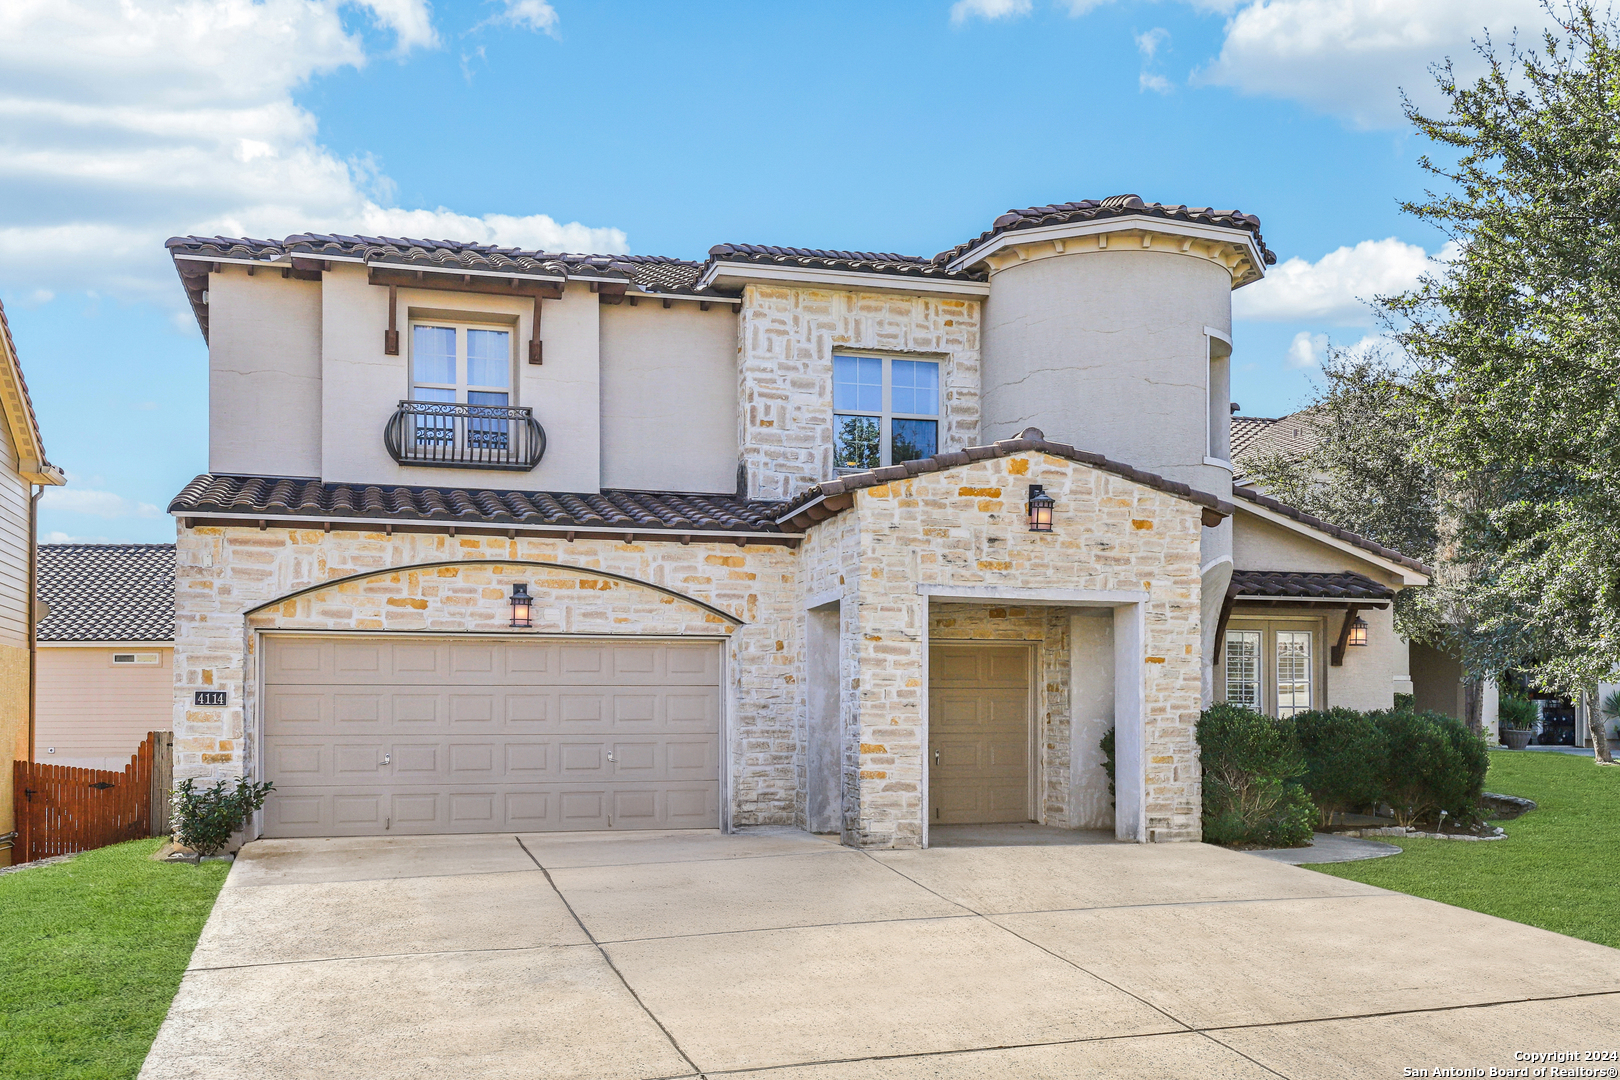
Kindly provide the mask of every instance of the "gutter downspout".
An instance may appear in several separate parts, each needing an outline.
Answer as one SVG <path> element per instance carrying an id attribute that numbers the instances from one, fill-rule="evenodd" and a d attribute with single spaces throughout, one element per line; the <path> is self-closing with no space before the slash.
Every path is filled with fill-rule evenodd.
<path id="1" fill-rule="evenodd" d="M 36 713 L 38 578 L 38 546 L 37 539 L 38 503 L 45 489 L 45 485 L 37 485 L 37 490 L 31 495 L 29 509 L 28 616 L 28 648 L 29 654 L 27 732 L 29 762 L 36 758 Z"/>

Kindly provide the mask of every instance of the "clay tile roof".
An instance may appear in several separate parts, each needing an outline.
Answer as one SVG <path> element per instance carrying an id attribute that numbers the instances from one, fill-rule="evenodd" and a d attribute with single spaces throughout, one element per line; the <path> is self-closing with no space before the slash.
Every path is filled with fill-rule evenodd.
<path id="1" fill-rule="evenodd" d="M 1229 593 L 1239 597 L 1274 598 L 1297 598 L 1389 601 L 1394 598 L 1395 589 L 1353 572 L 1305 572 L 1238 570 L 1233 573 Z"/>
<path id="2" fill-rule="evenodd" d="M 38 596 L 51 611 L 38 627 L 39 641 L 171 641 L 174 636 L 175 544 L 45 544 L 38 547 Z"/>
<path id="3" fill-rule="evenodd" d="M 1231 420 L 1231 459 L 1238 469 L 1240 475 L 1258 459 L 1276 454 L 1297 457 L 1304 455 L 1316 446 L 1318 438 L 1307 409 L 1278 418 L 1233 416 Z"/>
<path id="4" fill-rule="evenodd" d="M 1232 489 L 1235 497 L 1264 508 L 1388 560 L 1416 571 L 1426 576 L 1433 576 L 1433 570 L 1425 564 L 1419 561 L 1348 530 L 1340 528 L 1261 493 L 1253 488 L 1239 486 Z"/>
<path id="5" fill-rule="evenodd" d="M 806 511 L 813 503 L 910 476 L 944 470 L 977 461 L 1009 456 L 1019 452 L 1036 451 L 1082 463 L 1187 500 L 1225 517 L 1234 511 L 1232 504 L 1186 485 L 1065 444 L 1047 441 L 1039 428 L 1028 428 L 1018 438 L 914 460 L 903 464 L 850 474 L 816 485 L 779 507 L 777 521 L 794 528 L 803 530 L 821 518 L 812 516 Z"/>
<path id="6" fill-rule="evenodd" d="M 529 526 L 581 531 L 604 530 L 661 533 L 784 533 L 776 521 L 781 502 L 743 499 L 728 495 L 606 490 L 600 493 L 533 492 L 410 486 L 351 485 L 303 479 L 282 479 L 203 474 L 187 485 L 171 503 L 169 512 L 188 516 L 231 515 L 251 518 L 341 522 L 345 519 L 475 526 Z"/>
<path id="7" fill-rule="evenodd" d="M 974 270 L 949 270 L 936 259 L 900 254 L 738 244 L 720 244 L 710 248 L 710 262 L 742 263 L 837 270 L 923 279 L 970 281 L 988 281 L 987 272 Z"/>
<path id="8" fill-rule="evenodd" d="M 1115 196 L 1100 200 L 1085 200 L 1011 210 L 996 219 L 989 230 L 934 257 L 934 262 L 949 264 L 999 234 L 1025 229 L 1126 216 L 1149 216 L 1243 230 L 1251 233 L 1267 265 L 1275 264 L 1276 256 L 1265 245 L 1260 232 L 1259 217 L 1237 211 L 1145 202 L 1135 194 Z"/>

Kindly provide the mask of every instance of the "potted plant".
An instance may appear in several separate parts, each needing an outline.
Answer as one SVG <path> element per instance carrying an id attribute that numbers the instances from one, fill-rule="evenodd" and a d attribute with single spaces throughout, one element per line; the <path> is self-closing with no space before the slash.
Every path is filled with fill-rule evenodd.
<path id="1" fill-rule="evenodd" d="M 1504 743 L 1512 750 L 1523 750 L 1529 744 L 1538 713 L 1535 703 L 1526 698 L 1515 695 L 1502 695 L 1498 705 L 1498 716 L 1502 726 L 1501 732 Z"/>

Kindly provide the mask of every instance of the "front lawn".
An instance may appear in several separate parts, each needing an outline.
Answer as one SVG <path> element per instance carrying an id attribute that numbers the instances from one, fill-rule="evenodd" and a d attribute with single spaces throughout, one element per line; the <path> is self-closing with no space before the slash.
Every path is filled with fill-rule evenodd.
<path id="1" fill-rule="evenodd" d="M 0 876 L 0 1077 L 87 1080 L 135 1077 L 179 985 L 180 979 L 229 867 L 223 862 L 198 866 L 155 863 L 148 858 L 163 842 L 152 838 L 85 853 L 62 863 Z"/>
<path id="2" fill-rule="evenodd" d="M 1533 799 L 1540 808 L 1502 825 L 1509 839 L 1491 842 L 1399 839 L 1402 855 L 1355 863 L 1311 866 L 1321 872 L 1455 905 L 1614 947 L 1620 943 L 1620 767 L 1597 767 L 1591 758 L 1552 753 L 1492 751 L 1485 790 Z"/>

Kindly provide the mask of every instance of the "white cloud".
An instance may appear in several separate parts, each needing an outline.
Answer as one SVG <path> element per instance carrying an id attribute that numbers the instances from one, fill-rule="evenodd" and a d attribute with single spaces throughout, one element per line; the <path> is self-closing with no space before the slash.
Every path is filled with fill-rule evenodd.
<path id="1" fill-rule="evenodd" d="M 41 505 L 55 511 L 86 514 L 110 519 L 125 518 L 153 519 L 163 516 L 158 507 L 153 504 L 138 502 L 112 492 L 68 487 L 48 487 L 41 497 Z"/>
<path id="2" fill-rule="evenodd" d="M 1162 76 L 1143 71 L 1139 75 L 1139 91 L 1152 91 L 1162 94 L 1167 94 L 1171 92 L 1172 88 L 1171 84 Z"/>
<path id="3" fill-rule="evenodd" d="M 554 35 L 559 15 L 552 6 L 544 0 L 504 0 L 504 11 L 494 20 L 535 31 Z"/>
<path id="4" fill-rule="evenodd" d="M 69 534 L 61 531 L 51 531 L 42 535 L 39 542 L 43 544 L 93 544 L 126 543 L 131 541 L 110 538 L 106 536 L 82 536 Z"/>
<path id="5" fill-rule="evenodd" d="M 1146 61 L 1150 61 L 1154 58 L 1158 48 L 1170 39 L 1170 33 L 1166 28 L 1159 27 L 1135 36 L 1135 40 L 1139 51 Z"/>
<path id="6" fill-rule="evenodd" d="M 1369 240 L 1328 253 L 1314 264 L 1296 256 L 1269 270 L 1263 280 L 1235 292 L 1232 311 L 1237 318 L 1273 321 L 1307 321 L 1337 325 L 1368 326 L 1376 321 L 1368 303 L 1377 296 L 1397 293 L 1413 287 L 1421 275 L 1437 268 L 1421 247 L 1392 238 Z M 1449 247 L 1435 257 L 1443 260 L 1449 253 Z"/>
<path id="7" fill-rule="evenodd" d="M 1315 367 L 1319 362 L 1320 357 L 1328 347 L 1328 337 L 1324 334 L 1313 334 L 1307 331 L 1301 331 L 1295 335 L 1287 351 L 1287 362 L 1290 367 L 1299 368 Z"/>
<path id="8" fill-rule="evenodd" d="M 425 0 L 0 0 L 0 287 L 62 291 L 89 288 L 181 306 L 161 241 L 177 233 L 277 236 L 296 231 L 383 233 L 613 252 L 626 250 L 624 233 L 536 215 L 469 215 L 446 209 L 407 209 L 391 206 L 392 185 L 367 158 L 344 160 L 318 142 L 316 118 L 293 101 L 293 92 L 316 75 L 367 64 L 365 40 L 344 18 L 368 19 L 390 32 L 397 53 L 432 47 L 439 41 Z M 525 19 L 543 15 L 519 4 Z"/>
<path id="9" fill-rule="evenodd" d="M 1361 128 L 1402 127 L 1401 88 L 1422 106 L 1434 106 L 1438 97 L 1429 67 L 1449 56 L 1461 78 L 1474 78 L 1484 69 L 1469 43 L 1489 30 L 1498 41 L 1505 41 L 1517 27 L 1524 42 L 1538 46 L 1540 32 L 1551 21 L 1534 0 L 1249 0 L 1230 18 L 1219 57 L 1199 73 L 1199 81 L 1231 87 L 1244 93 L 1295 100 Z"/>
<path id="10" fill-rule="evenodd" d="M 1032 0 L 956 0 L 951 9 L 951 23 L 960 24 L 972 18 L 980 18 L 988 20 L 1026 16 L 1033 8 Z"/>

